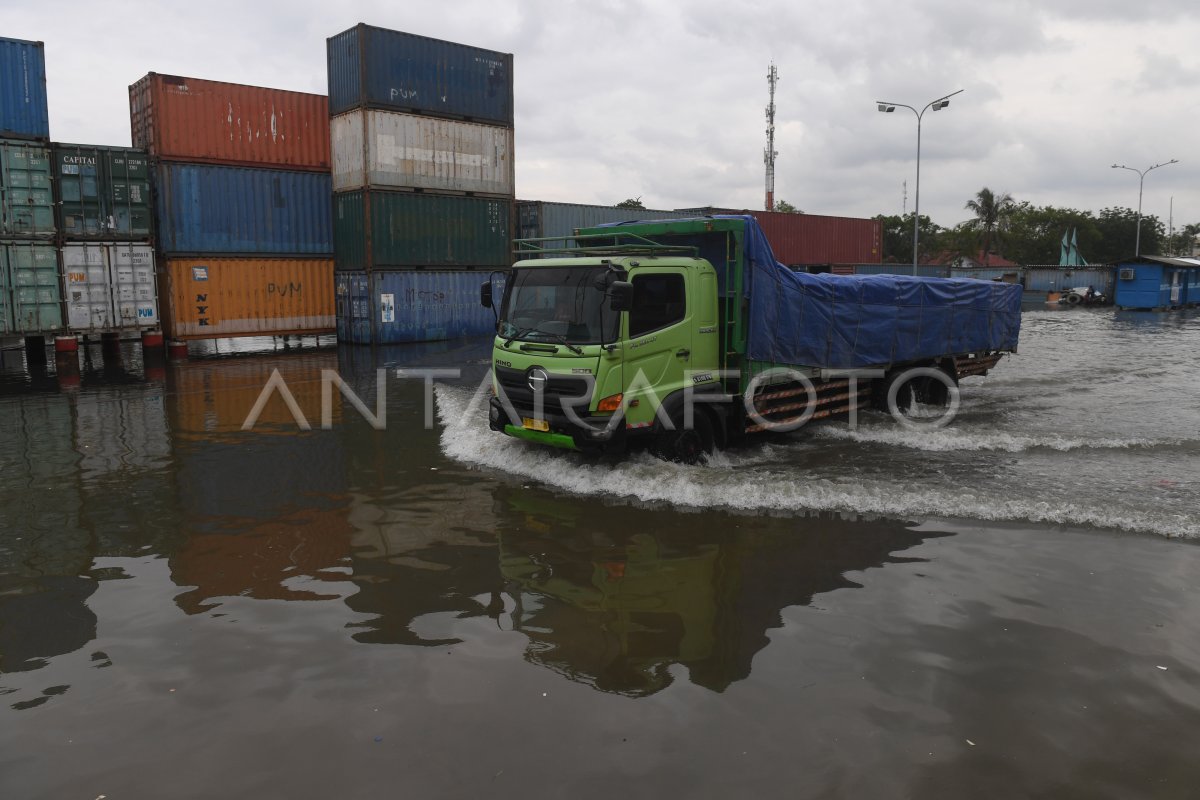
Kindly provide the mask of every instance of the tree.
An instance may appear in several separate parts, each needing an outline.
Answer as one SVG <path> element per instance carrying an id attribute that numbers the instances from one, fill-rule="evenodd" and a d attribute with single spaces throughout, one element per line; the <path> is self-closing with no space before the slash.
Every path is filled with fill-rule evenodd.
<path id="1" fill-rule="evenodd" d="M 1007 192 L 997 195 L 985 186 L 977 193 L 975 198 L 968 201 L 964 207 L 975 214 L 976 219 L 969 222 L 970 227 L 975 230 L 986 262 L 987 254 L 991 253 L 998 239 L 1007 232 L 1012 214 L 1016 206 L 1012 197 Z"/>
<path id="2" fill-rule="evenodd" d="M 617 204 L 615 207 L 629 209 L 645 209 L 645 206 L 642 204 L 640 196 L 639 197 L 627 199 Z"/>
<path id="3" fill-rule="evenodd" d="M 1014 207 L 1009 220 L 1009 228 L 1005 239 L 1004 256 L 1022 265 L 1058 265 L 1063 235 L 1075 234 L 1080 252 L 1089 262 L 1099 262 L 1102 245 L 1102 237 L 1091 212 L 1067 208 L 1035 207 L 1027 202 L 1021 202 Z"/>
<path id="4" fill-rule="evenodd" d="M 880 257 L 882 263 L 912 263 L 914 214 L 910 213 L 903 216 L 895 215 L 879 215 L 875 217 L 881 223 L 883 242 Z M 920 261 L 941 249 L 938 244 L 939 235 L 943 230 L 928 217 L 922 214 L 920 218 L 919 241 Z"/>
<path id="5" fill-rule="evenodd" d="M 1132 209 L 1115 207 L 1102 209 L 1096 220 L 1096 225 L 1102 237 L 1100 249 L 1094 259 L 1089 255 L 1090 260 L 1106 263 L 1112 263 L 1134 256 L 1137 248 L 1137 212 Z M 1165 225 L 1156 217 L 1151 215 L 1141 217 L 1140 253 L 1148 255 L 1161 255 L 1166 244 Z"/>
<path id="6" fill-rule="evenodd" d="M 804 214 L 803 210 L 796 207 L 784 200 L 776 200 L 773 205 L 773 210 L 781 213 Z"/>

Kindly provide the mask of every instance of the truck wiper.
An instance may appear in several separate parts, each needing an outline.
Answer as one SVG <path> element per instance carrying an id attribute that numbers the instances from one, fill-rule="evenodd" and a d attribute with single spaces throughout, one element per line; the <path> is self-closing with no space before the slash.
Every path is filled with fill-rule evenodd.
<path id="1" fill-rule="evenodd" d="M 519 329 L 506 339 L 505 344 L 506 348 L 510 346 L 514 340 L 520 339 L 521 337 L 530 333 L 539 333 L 546 336 L 552 337 L 557 340 L 577 355 L 584 355 L 584 351 L 580 348 L 569 341 L 563 335 L 546 331 L 535 326 L 529 328 Z"/>

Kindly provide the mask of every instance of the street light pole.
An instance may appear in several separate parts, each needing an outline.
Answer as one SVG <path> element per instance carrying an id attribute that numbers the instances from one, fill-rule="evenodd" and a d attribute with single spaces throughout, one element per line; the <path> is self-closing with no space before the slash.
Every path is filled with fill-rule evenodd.
<path id="1" fill-rule="evenodd" d="M 1177 159 L 1172 159 L 1167 162 L 1158 163 L 1144 170 L 1140 170 L 1124 165 L 1113 164 L 1111 168 L 1119 168 L 1133 171 L 1139 175 L 1139 197 L 1135 238 L 1135 258 L 1140 257 L 1140 224 L 1142 216 L 1142 207 L 1144 176 L 1154 169 L 1164 166 L 1179 163 Z"/>
<path id="2" fill-rule="evenodd" d="M 876 101 L 879 113 L 893 113 L 897 107 L 906 108 L 913 112 L 917 119 L 917 151 L 914 214 L 913 257 L 912 274 L 917 275 L 919 234 L 920 166 L 921 138 L 921 125 L 924 113 L 931 108 L 935 111 L 945 108 L 949 105 L 949 99 L 964 90 L 958 90 L 927 103 L 919 112 L 914 107 L 904 104 L 885 101 Z"/>

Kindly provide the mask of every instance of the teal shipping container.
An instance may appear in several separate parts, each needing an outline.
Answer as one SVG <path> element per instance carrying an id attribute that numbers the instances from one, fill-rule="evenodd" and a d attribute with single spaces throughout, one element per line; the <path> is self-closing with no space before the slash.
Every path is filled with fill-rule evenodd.
<path id="1" fill-rule="evenodd" d="M 518 238 L 571 237 L 576 230 L 615 222 L 660 219 L 677 219 L 702 216 L 695 212 L 672 210 L 629 209 L 622 207 L 541 201 L 517 200 L 516 207 Z"/>
<path id="2" fill-rule="evenodd" d="M 44 46 L 42 42 L 38 42 L 0 37 L 0 137 L 49 139 L 48 111 Z"/>
<path id="3" fill-rule="evenodd" d="M 30 241 L 10 241 L 0 242 L 0 334 L 17 334 L 50 333 L 62 330 L 63 326 L 58 256 L 54 245 Z"/>
<path id="4" fill-rule="evenodd" d="M 34 142 L 15 140 L 0 140 L 0 236 L 22 238 L 52 238 L 55 232 L 50 151 L 46 145 Z"/>
<path id="5" fill-rule="evenodd" d="M 70 239 L 122 239 L 145 240 L 151 238 L 153 214 L 151 205 L 149 157 L 146 152 L 129 148 L 55 143 L 51 145 L 56 192 L 56 225 L 63 236 Z"/>
<path id="6" fill-rule="evenodd" d="M 375 191 L 354 191 L 335 195 L 333 200 L 335 260 L 337 270 L 367 270 L 397 268 L 483 267 L 511 263 L 511 226 L 512 204 L 510 200 L 405 192 Z"/>

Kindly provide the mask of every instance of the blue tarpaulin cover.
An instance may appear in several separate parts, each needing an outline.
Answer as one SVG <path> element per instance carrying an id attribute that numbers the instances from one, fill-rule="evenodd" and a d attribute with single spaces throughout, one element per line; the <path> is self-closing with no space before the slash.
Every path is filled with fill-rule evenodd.
<path id="1" fill-rule="evenodd" d="M 953 354 L 1016 350 L 1020 328 L 1022 286 L 970 279 L 929 278 L 898 275 L 842 275 L 797 273 L 777 262 L 767 239 L 754 217 L 718 215 L 712 218 L 744 220 L 744 257 L 750 301 L 749 308 L 747 356 L 753 360 L 800 366 L 847 369 L 925 360 Z M 663 220 L 649 220 L 648 224 L 662 224 Z"/>

